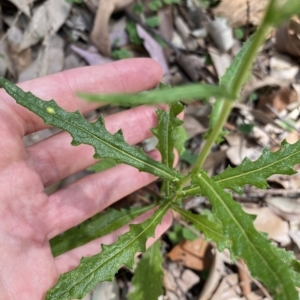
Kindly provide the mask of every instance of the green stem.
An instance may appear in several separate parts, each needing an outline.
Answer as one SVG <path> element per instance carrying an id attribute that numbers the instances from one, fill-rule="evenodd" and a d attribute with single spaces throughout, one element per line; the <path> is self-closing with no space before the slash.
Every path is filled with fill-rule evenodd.
<path id="1" fill-rule="evenodd" d="M 224 100 L 222 106 L 222 113 L 215 127 L 214 127 L 205 143 L 203 148 L 196 162 L 192 171 L 192 173 L 198 173 L 202 168 L 203 164 L 211 150 L 211 149 L 215 142 L 227 119 L 231 111 L 232 106 L 234 102 L 226 100 Z"/>
<path id="2" fill-rule="evenodd" d="M 260 48 L 264 41 L 266 36 L 270 29 L 270 21 L 271 15 L 274 9 L 275 2 L 276 1 L 272 0 L 269 5 L 267 12 L 263 21 L 261 25 L 258 29 L 251 45 L 248 49 L 245 55 L 244 59 L 243 64 L 240 64 L 233 79 L 232 84 L 228 88 L 230 94 L 234 95 L 236 99 L 238 99 L 243 85 L 247 80 L 248 75 L 253 63 Z M 218 110 L 220 111 L 218 120 L 214 127 L 210 129 L 211 131 L 197 160 L 191 173 L 197 173 L 201 170 L 203 165 L 223 127 L 231 111 L 233 105 L 233 101 L 224 100 L 220 109 Z M 186 182 L 188 180 L 184 178 L 182 181 Z"/>

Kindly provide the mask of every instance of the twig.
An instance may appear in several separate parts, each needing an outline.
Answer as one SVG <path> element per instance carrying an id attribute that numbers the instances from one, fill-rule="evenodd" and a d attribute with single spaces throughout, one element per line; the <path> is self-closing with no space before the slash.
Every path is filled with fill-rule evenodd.
<path id="1" fill-rule="evenodd" d="M 266 104 L 266 107 L 269 108 L 270 111 L 279 119 L 284 123 L 299 133 L 300 133 L 299 129 L 296 128 L 290 121 L 286 120 L 282 117 L 280 115 L 278 111 L 270 105 L 268 104 Z"/>

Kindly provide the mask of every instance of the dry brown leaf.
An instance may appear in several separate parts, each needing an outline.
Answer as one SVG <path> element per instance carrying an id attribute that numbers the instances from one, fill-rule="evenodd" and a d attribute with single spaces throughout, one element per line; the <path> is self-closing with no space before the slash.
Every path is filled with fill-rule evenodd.
<path id="1" fill-rule="evenodd" d="M 124 8 L 134 0 L 101 0 L 98 8 L 93 28 L 91 34 L 91 39 L 92 41 L 98 49 L 100 53 L 104 55 L 109 57 L 111 54 L 111 49 L 109 31 L 109 20 L 113 12 L 120 10 Z"/>
<path id="2" fill-rule="evenodd" d="M 269 238 L 279 243 L 283 246 L 287 246 L 290 242 L 289 231 L 289 224 L 277 216 L 267 207 L 255 208 L 251 208 L 243 207 L 244 211 L 250 214 L 257 215 L 257 217 L 254 222 L 255 228 L 259 231 L 267 233 Z"/>
<path id="3" fill-rule="evenodd" d="M 276 39 L 275 48 L 279 51 L 283 52 L 296 57 L 300 57 L 300 19 L 298 18 L 294 18 L 289 21 L 288 24 L 283 27 L 279 28 L 276 33 Z"/>
<path id="4" fill-rule="evenodd" d="M 232 29 L 227 23 L 227 20 L 223 18 L 216 18 L 216 19 L 212 21 L 209 23 L 207 28 L 208 32 L 215 44 L 222 53 L 229 51 L 233 46 L 234 45 L 234 41 Z"/>
<path id="5" fill-rule="evenodd" d="M 300 203 L 296 199 L 292 199 L 287 197 L 282 197 L 266 196 L 265 201 L 269 204 L 273 211 L 277 215 L 286 220 L 299 220 L 300 212 Z"/>
<path id="6" fill-rule="evenodd" d="M 188 135 L 190 139 L 194 137 L 200 133 L 203 133 L 207 131 L 207 129 L 202 126 L 194 117 L 185 114 L 184 119 L 184 129 L 186 130 Z"/>
<path id="7" fill-rule="evenodd" d="M 232 26 L 236 27 L 245 25 L 249 22 L 255 25 L 259 24 L 264 14 L 264 11 L 268 3 L 268 0 L 222 0 L 220 4 L 213 10 L 214 14 L 226 17 L 229 21 Z M 248 9 L 249 4 L 249 21 L 247 14 Z"/>
<path id="8" fill-rule="evenodd" d="M 64 44 L 63 39 L 56 35 L 54 36 L 47 36 L 43 42 L 43 46 L 39 52 L 37 59 L 22 72 L 19 75 L 18 82 L 21 82 L 56 73 L 62 71 L 64 64 L 64 52 L 63 48 Z"/>
<path id="9" fill-rule="evenodd" d="M 285 86 L 287 87 L 282 87 L 278 90 L 276 90 L 271 93 L 267 95 L 262 95 L 259 99 L 258 103 L 257 108 L 263 111 L 268 117 L 272 118 L 276 117 L 275 116 L 271 110 L 269 109 L 267 105 L 269 105 L 279 112 L 283 111 L 287 106 L 289 104 L 297 101 L 298 100 L 298 96 L 294 89 L 289 88 L 291 87 Z"/>
<path id="10" fill-rule="evenodd" d="M 234 273 L 226 276 L 223 279 L 217 290 L 214 294 L 211 300 L 226 300 L 230 299 L 232 300 L 236 300 L 240 299 L 241 289 L 239 285 L 238 274 Z"/>
<path id="11" fill-rule="evenodd" d="M 49 0 L 45 3 L 36 8 L 34 12 L 28 27 L 24 33 L 22 42 L 20 47 L 20 51 L 24 50 L 31 46 L 36 44 L 44 38 L 48 34 L 55 34 L 58 30 L 64 23 L 69 14 L 71 8 L 71 4 L 64 0 Z"/>
<path id="12" fill-rule="evenodd" d="M 167 296 L 169 300 L 179 300 L 186 299 L 185 297 L 185 293 L 193 286 L 199 282 L 200 280 L 199 276 L 190 270 L 186 269 L 181 273 L 177 265 L 175 264 L 169 264 L 168 269 L 164 269 L 164 284 L 166 291 L 166 296 Z"/>
<path id="13" fill-rule="evenodd" d="M 211 248 L 210 244 L 206 242 L 202 237 L 193 241 L 183 241 L 175 246 L 168 254 L 168 256 L 171 260 L 179 263 L 189 268 L 201 271 L 210 267 L 212 263 Z"/>
<path id="14" fill-rule="evenodd" d="M 223 258 L 222 260 L 223 255 L 221 255 L 216 249 L 212 265 L 210 269 L 209 275 L 207 279 L 199 297 L 199 300 L 209 300 L 219 284 L 221 278 L 224 274 L 225 272 L 225 268 Z"/>

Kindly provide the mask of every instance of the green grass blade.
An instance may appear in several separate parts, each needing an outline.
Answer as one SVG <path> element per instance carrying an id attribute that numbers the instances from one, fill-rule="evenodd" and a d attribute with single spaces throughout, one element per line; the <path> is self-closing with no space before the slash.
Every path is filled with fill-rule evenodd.
<path id="1" fill-rule="evenodd" d="M 181 100 L 185 100 L 186 101 L 194 99 L 207 99 L 211 97 L 225 97 L 228 99 L 232 99 L 232 96 L 228 92 L 226 87 L 221 87 L 212 85 L 204 84 L 191 84 L 189 85 L 181 86 L 172 88 L 172 91 L 167 89 L 157 90 L 150 91 L 138 94 L 96 94 L 78 93 L 78 96 L 86 100 L 94 102 L 101 102 L 118 104 L 123 105 L 155 104 L 164 103 L 168 104 L 175 103 Z"/>
<path id="2" fill-rule="evenodd" d="M 289 144 L 285 141 L 283 141 L 279 150 L 275 152 L 271 152 L 268 148 L 264 149 L 262 154 L 256 161 L 252 162 L 246 157 L 239 166 L 235 168 L 229 167 L 222 173 L 213 177 L 213 180 L 218 183 L 219 186 L 223 188 L 228 188 L 240 193 L 242 192 L 242 187 L 246 184 L 250 184 L 262 189 L 267 188 L 268 184 L 266 180 L 272 175 L 277 174 L 288 175 L 292 175 L 296 173 L 293 167 L 300 162 L 300 140 L 294 144 Z"/>
<path id="3" fill-rule="evenodd" d="M 161 242 L 157 241 L 147 250 L 138 264 L 133 276 L 132 283 L 134 290 L 127 295 L 128 300 L 139 300 L 143 299 L 152 300 L 157 300 L 159 296 L 163 295 L 162 281 L 163 279 L 163 270 L 162 266 L 163 262 L 163 258 L 161 250 Z"/>
<path id="4" fill-rule="evenodd" d="M 83 257 L 78 267 L 74 270 L 61 275 L 57 284 L 47 293 L 46 300 L 66 300 L 75 298 L 80 299 L 84 297 L 88 292 L 94 288 L 97 283 L 105 281 L 111 281 L 118 270 L 122 265 L 124 265 L 132 269 L 134 265 L 134 257 L 137 252 L 145 252 L 147 239 L 154 236 L 155 229 L 161 222 L 163 217 L 170 207 L 170 202 L 166 202 L 156 210 L 152 217 L 140 224 L 136 224 L 130 225 L 130 231 L 120 236 L 117 242 L 111 245 L 102 245 L 102 252 L 92 257 Z"/>
<path id="5" fill-rule="evenodd" d="M 44 101 L 38 98 L 29 92 L 25 92 L 9 81 L 0 77 L 0 85 L 21 105 L 27 108 L 42 118 L 45 123 L 62 129 L 69 132 L 73 138 L 72 145 L 76 146 L 80 144 L 87 144 L 95 147 L 95 158 L 109 158 L 114 160 L 118 163 L 124 163 L 132 166 L 142 171 L 150 173 L 170 181 L 178 181 L 182 176 L 179 172 L 164 165 L 150 158 L 140 149 L 135 148 L 126 143 L 121 130 L 113 135 L 106 130 L 103 117 L 100 117 L 96 122 L 92 123 L 88 122 L 78 111 L 71 113 L 64 110 L 57 105 L 54 100 Z"/>
<path id="6" fill-rule="evenodd" d="M 184 210 L 174 204 L 171 208 L 181 214 L 187 222 L 192 222 L 196 229 L 204 233 L 207 240 L 213 240 L 217 245 L 219 252 L 223 251 L 225 248 L 230 249 L 231 247 L 231 242 L 228 238 L 224 237 L 224 233 L 223 231 L 222 224 L 219 219 L 212 215 L 209 217 L 191 213 L 191 212 Z"/>
<path id="7" fill-rule="evenodd" d="M 263 234 L 256 231 L 253 224 L 255 217 L 247 214 L 242 210 L 241 206 L 232 199 L 231 195 L 226 192 L 216 183 L 205 174 L 202 170 L 198 175 L 193 176 L 193 183 L 201 186 L 201 194 L 208 197 L 212 205 L 212 210 L 215 215 L 222 223 L 225 237 L 232 241 L 232 245 L 231 250 L 234 257 L 241 257 L 247 265 L 250 271 L 252 276 L 260 280 L 266 285 L 270 292 L 276 300 L 293 300 L 298 298 L 291 275 L 288 268 L 284 262 L 279 258 L 269 240 L 267 240 Z"/>
<path id="8" fill-rule="evenodd" d="M 85 244 L 95 239 L 110 233 L 124 226 L 143 213 L 147 211 L 154 206 L 149 206 L 136 208 L 116 210 L 112 209 L 108 209 L 106 213 L 99 213 L 91 218 L 92 219 L 87 220 L 79 225 L 68 230 L 61 235 L 57 236 L 50 240 L 50 244 L 53 256 L 55 257 L 66 252 Z"/>

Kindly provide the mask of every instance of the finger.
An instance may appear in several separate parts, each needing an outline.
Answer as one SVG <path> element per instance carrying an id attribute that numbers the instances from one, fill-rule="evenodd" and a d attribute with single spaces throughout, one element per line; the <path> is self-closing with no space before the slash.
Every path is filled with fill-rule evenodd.
<path id="1" fill-rule="evenodd" d="M 80 100 L 75 96 L 76 92 L 81 91 L 95 93 L 107 93 L 112 92 L 116 93 L 137 92 L 151 88 L 159 82 L 162 76 L 161 66 L 153 60 L 145 58 L 131 59 L 123 60 L 99 66 L 92 66 L 69 70 L 56 74 L 26 82 L 18 84 L 23 90 L 31 92 L 42 99 L 47 100 L 54 99 L 63 108 L 69 111 L 74 111 L 79 110 L 83 113 L 87 112 L 100 105 L 88 103 Z M 16 104 L 14 100 L 1 89 L 0 94 L 1 100 L 4 101 L 12 107 L 14 111 L 22 121 L 24 127 L 25 135 L 42 129 L 46 127 L 41 118 L 24 108 Z"/>
<path id="2" fill-rule="evenodd" d="M 69 271 L 75 268 L 79 264 L 82 257 L 90 256 L 95 255 L 99 253 L 101 248 L 101 244 L 107 245 L 116 242 L 119 235 L 126 233 L 129 229 L 129 225 L 126 225 L 111 234 L 102 237 L 94 240 L 82 246 L 72 250 L 59 256 L 55 258 L 55 262 L 59 273 L 64 273 Z M 149 238 L 146 245 L 148 249 L 172 224 L 172 215 L 169 211 L 164 217 L 161 224 L 157 226 L 155 233 L 155 238 Z M 140 216 L 130 224 L 135 224 L 140 223 L 144 221 L 151 216 L 154 210 L 151 210 L 151 212 L 148 212 Z"/>
<path id="3" fill-rule="evenodd" d="M 46 209 L 48 212 L 48 219 L 44 221 L 48 229 L 48 238 L 50 239 L 55 236 L 80 223 L 95 214 L 109 206 L 113 203 L 131 193 L 150 183 L 156 179 L 153 175 L 143 172 L 139 172 L 136 168 L 121 164 L 120 165 L 100 173 L 93 174 L 85 177 L 62 189 L 51 195 Z M 150 156 L 155 159 L 160 159 L 159 151 L 153 151 Z"/>
<path id="4" fill-rule="evenodd" d="M 47 186 L 55 182 L 89 166 L 95 163 L 97 161 L 92 157 L 95 152 L 93 146 L 81 145 L 77 147 L 71 146 L 71 142 L 72 138 L 69 134 L 64 132 L 56 135 L 32 146 L 27 148 L 29 155 L 29 162 L 40 175 L 45 186 Z M 152 135 L 149 128 L 156 126 L 157 118 L 155 111 L 155 108 L 151 107 L 142 106 L 106 117 L 106 127 L 110 133 L 114 133 L 121 128 L 123 132 L 125 140 L 130 144 L 133 145 L 144 140 Z"/>

